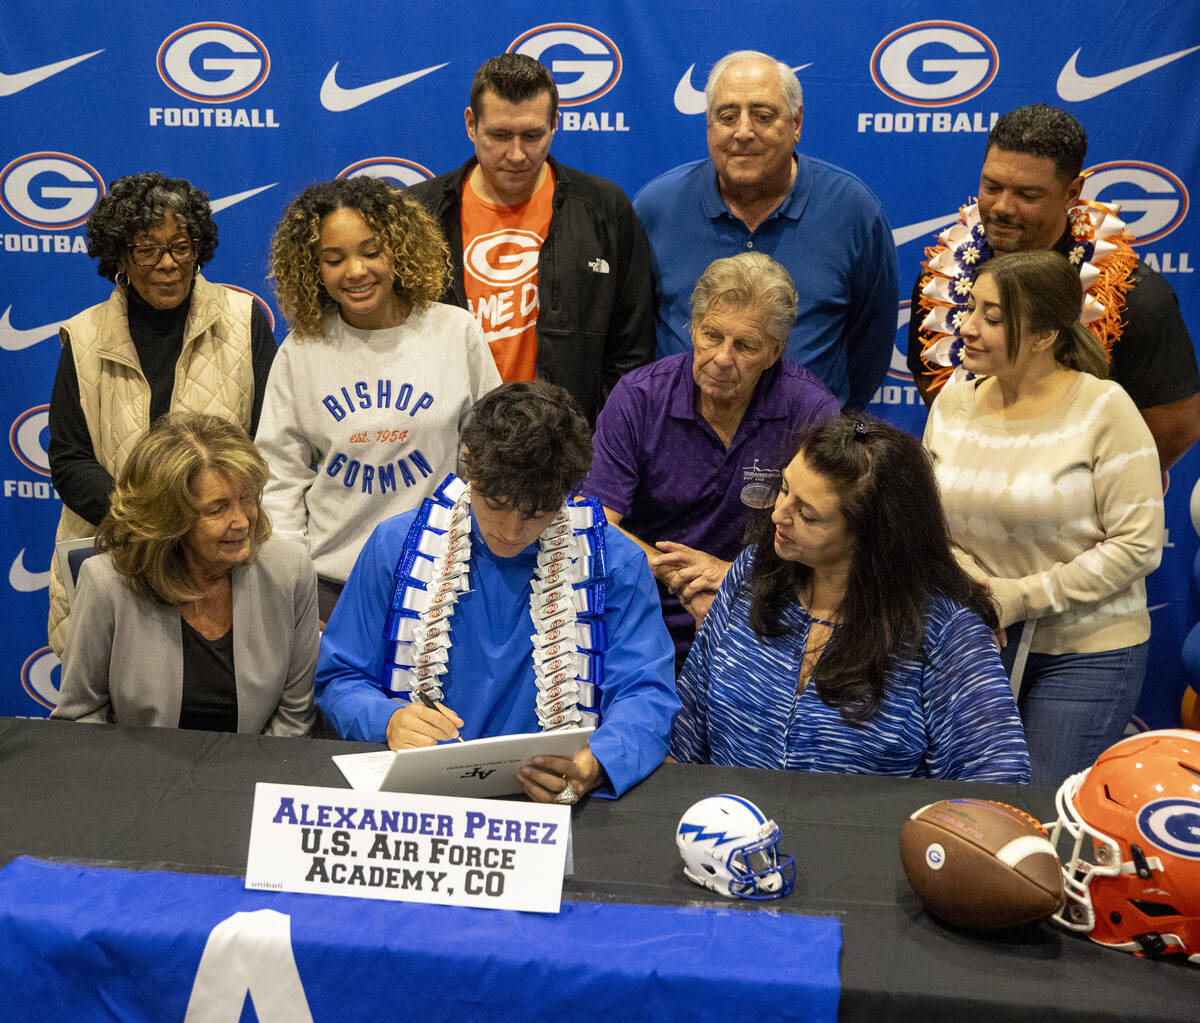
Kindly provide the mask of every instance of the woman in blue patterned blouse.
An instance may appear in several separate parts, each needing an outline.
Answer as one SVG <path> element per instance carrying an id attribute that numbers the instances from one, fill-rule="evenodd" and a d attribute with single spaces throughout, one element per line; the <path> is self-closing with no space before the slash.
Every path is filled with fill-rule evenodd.
<path id="1" fill-rule="evenodd" d="M 996 612 L 986 589 L 969 578 L 953 559 L 938 493 L 928 458 L 916 440 L 880 421 L 846 415 L 817 425 L 802 435 L 798 452 L 783 471 L 781 491 L 756 543 L 742 552 L 725 578 L 677 682 L 682 708 L 674 727 L 670 753 L 680 761 L 773 768 L 1022 783 L 1029 780 L 1029 762 L 1022 728 L 995 643 Z"/>

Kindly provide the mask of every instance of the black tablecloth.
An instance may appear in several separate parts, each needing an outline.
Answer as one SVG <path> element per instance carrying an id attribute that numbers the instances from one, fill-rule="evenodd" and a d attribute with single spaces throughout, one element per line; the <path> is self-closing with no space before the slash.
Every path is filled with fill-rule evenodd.
<path id="1" fill-rule="evenodd" d="M 618 802 L 588 798 L 574 812 L 574 874 L 564 885 L 565 899 L 671 905 L 734 905 L 745 910 L 837 915 L 843 927 L 841 1019 L 874 1021 L 997 1020 L 1180 1021 L 1200 1019 L 1200 970 L 1185 963 L 1138 960 L 1045 924 L 997 935 L 972 934 L 943 926 L 924 913 L 903 876 L 897 851 L 900 826 L 911 810 L 938 799 L 966 795 L 1005 800 L 1046 821 L 1052 814 L 1052 792 L 1047 789 L 666 764 Z M 346 787 L 330 755 L 382 747 L 340 742 L 0 719 L 0 865 L 21 854 L 107 865 L 230 874 L 244 871 L 255 781 Z M 798 860 L 797 886 L 790 898 L 774 903 L 730 903 L 687 882 L 674 846 L 674 828 L 682 812 L 700 797 L 720 792 L 734 792 L 755 802 L 783 828 L 782 848 Z M 803 970 L 805 964 L 779 961 L 764 947 L 763 971 Z"/>

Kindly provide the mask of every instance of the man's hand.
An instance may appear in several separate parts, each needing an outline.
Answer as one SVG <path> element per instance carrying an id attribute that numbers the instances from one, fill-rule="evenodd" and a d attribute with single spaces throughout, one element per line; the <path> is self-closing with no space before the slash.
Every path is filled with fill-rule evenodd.
<path id="1" fill-rule="evenodd" d="M 703 552 L 672 541 L 658 541 L 655 546 L 661 553 L 650 559 L 652 569 L 656 577 L 686 606 L 702 595 L 708 594 L 711 601 L 732 564 Z M 708 610 L 706 604 L 699 618 Z"/>
<path id="2" fill-rule="evenodd" d="M 604 769 L 587 746 L 572 759 L 554 756 L 537 756 L 518 770 L 517 776 L 526 794 L 534 801 L 551 804 L 569 783 L 577 798 L 600 785 L 605 779 Z"/>
<path id="3" fill-rule="evenodd" d="M 715 596 L 713 592 L 706 591 L 683 603 L 684 609 L 693 617 L 697 630 L 702 625 Z"/>
<path id="4" fill-rule="evenodd" d="M 419 703 L 413 703 L 399 709 L 389 718 L 386 730 L 386 738 L 389 748 L 393 750 L 432 746 L 439 742 L 456 738 L 463 721 L 455 712 L 440 703 L 436 704 L 437 709 L 428 708 Z"/>

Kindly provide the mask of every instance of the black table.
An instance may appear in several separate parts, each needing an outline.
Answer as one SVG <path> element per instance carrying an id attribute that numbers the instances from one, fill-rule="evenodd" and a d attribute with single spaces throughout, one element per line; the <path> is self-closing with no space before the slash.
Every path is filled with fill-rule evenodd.
<path id="1" fill-rule="evenodd" d="M 685 880 L 674 844 L 674 828 L 682 812 L 698 798 L 720 792 L 733 792 L 754 801 L 783 828 L 781 847 L 799 863 L 796 890 L 787 900 L 765 904 L 778 911 L 837 915 L 843 927 L 841 1019 L 876 1021 L 996 1020 L 1179 1021 L 1200 1019 L 1200 970 L 1184 963 L 1140 960 L 1045 924 L 996 935 L 972 934 L 941 925 L 924 912 L 904 878 L 897 853 L 899 828 L 911 810 L 938 799 L 966 795 L 1007 801 L 1046 821 L 1052 814 L 1052 791 L 1041 788 L 703 767 L 667 764 L 619 801 L 586 799 L 574 813 L 574 876 L 564 883 L 565 899 L 667 905 L 717 905 L 758 912 L 762 904 L 722 900 Z M 365 744 L 0 718 L 0 866 L 21 854 L 104 865 L 237 875 L 244 871 L 256 781 L 346 787 L 330 755 L 379 748 Z M 764 948 L 764 970 L 802 969 L 802 965 L 774 960 Z"/>

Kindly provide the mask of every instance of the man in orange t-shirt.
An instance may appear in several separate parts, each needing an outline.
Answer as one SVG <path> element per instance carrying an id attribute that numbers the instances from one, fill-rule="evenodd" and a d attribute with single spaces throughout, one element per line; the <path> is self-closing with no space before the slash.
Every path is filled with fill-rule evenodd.
<path id="1" fill-rule="evenodd" d="M 648 243 L 627 196 L 613 182 L 562 165 L 548 155 L 557 120 L 557 89 L 548 70 L 530 57 L 505 53 L 486 62 L 475 74 L 464 122 L 475 149 L 475 157 L 458 170 L 408 189 L 438 220 L 451 248 L 452 280 L 443 299 L 474 313 L 488 340 L 502 380 L 545 379 L 568 388 L 592 423 L 616 381 L 626 372 L 651 360 L 654 350 L 653 300 Z"/>

